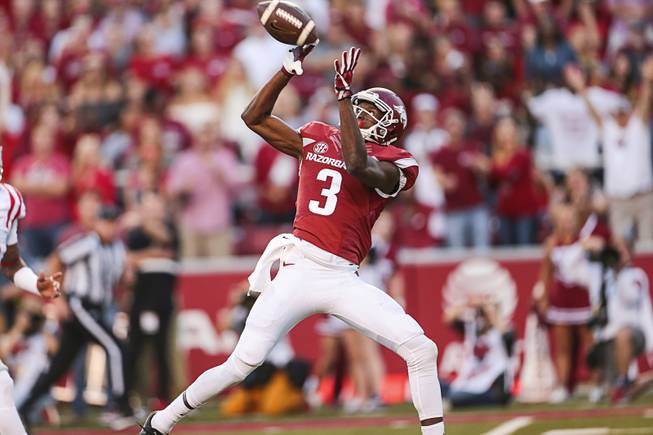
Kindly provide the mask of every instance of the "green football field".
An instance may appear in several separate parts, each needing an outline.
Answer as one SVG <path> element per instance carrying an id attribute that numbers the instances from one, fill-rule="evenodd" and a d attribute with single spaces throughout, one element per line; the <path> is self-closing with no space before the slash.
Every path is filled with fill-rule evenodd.
<path id="1" fill-rule="evenodd" d="M 480 408 L 462 411 L 451 411 L 446 414 L 446 434 L 451 435 L 477 435 L 481 434 L 500 435 L 528 435 L 532 434 L 563 435 L 646 434 L 653 434 L 653 396 L 649 395 L 630 405 L 622 407 L 612 407 L 608 404 L 592 405 L 581 399 L 560 405 L 530 405 L 516 404 L 503 408 Z M 352 416 L 333 410 L 323 410 L 319 412 L 275 419 L 254 416 L 240 419 L 224 419 L 217 417 L 216 406 L 209 404 L 176 428 L 173 434 L 203 435 L 216 434 L 251 435 L 281 434 L 294 435 L 420 435 L 415 413 L 410 405 L 401 405 L 389 407 L 380 413 Z M 114 433 L 93 423 L 96 418 L 92 417 L 84 422 L 67 422 L 61 428 L 41 427 L 36 429 L 33 434 L 63 434 L 108 435 Z M 120 433 L 138 434 L 138 428 L 133 428 Z"/>

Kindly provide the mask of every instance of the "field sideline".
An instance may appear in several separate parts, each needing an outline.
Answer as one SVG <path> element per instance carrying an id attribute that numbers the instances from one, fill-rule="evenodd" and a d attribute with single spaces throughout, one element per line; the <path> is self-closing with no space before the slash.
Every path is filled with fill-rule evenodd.
<path id="1" fill-rule="evenodd" d="M 494 408 L 482 408 L 474 410 L 449 412 L 446 417 L 448 435 L 477 435 L 487 433 L 494 435 L 527 435 L 532 434 L 565 435 L 642 434 L 653 434 L 653 397 L 648 396 L 634 405 L 616 408 L 605 405 L 589 408 L 587 402 L 574 402 L 564 405 L 514 405 L 504 409 Z M 332 411 L 323 412 L 279 419 L 269 419 L 257 417 L 235 420 L 216 419 L 211 407 L 205 408 L 186 423 L 177 427 L 173 434 L 204 435 L 217 434 L 252 435 L 277 434 L 299 435 L 303 434 L 316 435 L 419 435 L 414 413 L 410 405 L 391 406 L 383 413 L 365 416 L 348 416 Z M 55 429 L 42 427 L 33 433 L 37 435 L 82 435 L 108 435 L 116 432 L 88 425 L 80 428 L 66 427 Z M 136 428 L 119 433 L 138 433 Z"/>

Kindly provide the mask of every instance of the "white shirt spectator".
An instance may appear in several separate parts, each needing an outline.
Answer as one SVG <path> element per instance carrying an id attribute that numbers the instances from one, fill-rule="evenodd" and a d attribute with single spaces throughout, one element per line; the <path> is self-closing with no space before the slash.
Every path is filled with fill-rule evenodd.
<path id="1" fill-rule="evenodd" d="M 646 273 L 639 267 L 627 267 L 618 272 L 616 279 L 611 274 L 607 277 L 606 294 L 608 317 L 608 325 L 597 332 L 597 340 L 609 340 L 614 338 L 618 332 L 625 327 L 631 327 L 639 329 L 643 332 L 646 339 L 646 350 L 649 352 L 653 350 L 653 312 L 649 290 L 649 283 Z"/>
<path id="2" fill-rule="evenodd" d="M 427 130 L 416 128 L 407 136 L 404 142 L 406 148 L 415 158 L 420 166 L 420 173 L 415 183 L 415 198 L 420 203 L 435 208 L 441 208 L 444 204 L 444 194 L 436 176 L 430 160 L 430 155 L 440 149 L 443 144 L 447 142 L 449 136 L 446 131 L 438 128 Z"/>
<path id="3" fill-rule="evenodd" d="M 296 0 L 295 3 L 297 3 L 304 8 L 304 9 L 314 21 L 317 29 L 318 33 L 323 33 L 327 31 L 329 27 L 330 17 L 329 3 L 322 0 Z"/>
<path id="4" fill-rule="evenodd" d="M 567 88 L 558 88 L 548 90 L 537 96 L 530 99 L 528 105 L 531 114 L 539 120 L 549 132 L 551 138 L 552 154 L 550 164 L 550 169 L 567 170 L 573 167 L 596 168 L 600 166 L 599 146 L 599 131 L 582 97 L 573 93 Z M 588 96 L 594 105 L 606 116 L 618 105 L 622 98 L 619 94 L 596 87 L 588 88 Z"/>
<path id="5" fill-rule="evenodd" d="M 244 69 L 248 80 L 255 89 L 261 88 L 281 67 L 285 55 L 289 47 L 275 40 L 266 33 L 260 33 L 260 31 L 249 36 L 235 47 L 234 52 L 234 56 L 242 65 Z"/>
<path id="6" fill-rule="evenodd" d="M 107 45 L 110 40 L 110 35 L 112 27 L 116 27 L 120 29 L 121 36 L 126 43 L 131 43 L 136 37 L 145 23 L 142 13 L 137 8 L 130 8 L 122 11 L 116 10 L 111 12 L 102 19 L 96 31 L 91 36 L 89 40 L 89 47 L 94 50 L 102 50 L 107 48 Z"/>
<path id="7" fill-rule="evenodd" d="M 466 322 L 465 329 L 464 356 L 461 368 L 455 380 L 451 385 L 452 390 L 478 394 L 488 391 L 499 376 L 507 372 L 509 365 L 509 359 L 501 333 L 498 329 L 494 328 L 481 335 L 477 336 L 474 330 L 476 326 L 475 322 Z"/>
<path id="8" fill-rule="evenodd" d="M 183 10 L 180 5 L 174 5 L 167 11 L 158 15 L 153 22 L 156 36 L 155 41 L 155 50 L 158 54 L 163 55 L 180 56 L 184 54 L 186 43 L 186 39 Z"/>
<path id="9" fill-rule="evenodd" d="M 651 161 L 651 132 L 649 127 L 638 114 L 634 113 L 630 117 L 626 126 L 622 128 L 613 117 L 606 117 L 603 123 L 602 140 L 604 151 L 604 180 L 606 193 L 609 197 L 627 199 L 639 193 L 643 193 L 653 189 L 653 169 Z"/>

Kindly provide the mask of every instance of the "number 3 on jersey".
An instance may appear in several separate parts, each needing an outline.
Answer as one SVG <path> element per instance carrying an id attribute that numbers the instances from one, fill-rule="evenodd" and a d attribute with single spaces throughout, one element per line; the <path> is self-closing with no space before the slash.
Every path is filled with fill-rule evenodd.
<path id="1" fill-rule="evenodd" d="M 337 202 L 337 195 L 341 189 L 342 177 L 341 173 L 331 169 L 325 168 L 319 171 L 316 178 L 320 181 L 330 181 L 328 187 L 323 188 L 320 195 L 326 198 L 324 205 L 320 205 L 321 201 L 313 200 L 309 201 L 308 207 L 311 212 L 319 215 L 328 216 L 332 214 L 335 210 Z"/>

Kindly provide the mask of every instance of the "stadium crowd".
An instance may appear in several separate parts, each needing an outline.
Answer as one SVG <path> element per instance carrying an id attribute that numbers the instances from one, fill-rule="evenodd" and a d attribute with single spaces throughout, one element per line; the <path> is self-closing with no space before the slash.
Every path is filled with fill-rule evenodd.
<path id="1" fill-rule="evenodd" d="M 305 63 L 305 74 L 294 79 L 275 107 L 275 113 L 297 128 L 314 118 L 337 124 L 337 105 L 332 89 L 332 60 L 352 45 L 363 47 L 355 87 L 382 86 L 395 90 L 407 103 L 410 127 L 402 142 L 421 164 L 417 185 L 392 204 L 392 248 L 473 247 L 554 244 L 552 233 L 573 239 L 591 216 L 599 221 L 592 228 L 610 227 L 617 238 L 632 230 L 639 241 L 653 241 L 653 170 L 650 97 L 653 90 L 653 2 L 640 0 L 298 0 L 316 21 L 321 42 Z M 287 229 L 293 221 L 298 162 L 266 145 L 241 122 L 240 113 L 256 91 L 280 66 L 287 47 L 271 39 L 258 21 L 254 0 L 0 0 L 0 137 L 5 179 L 22 192 L 28 212 L 21 224 L 21 249 L 31 264 L 43 264 L 59 244 L 86 227 L 98 204 L 115 206 L 122 212 L 118 222 L 132 251 L 141 249 L 142 234 L 161 238 L 164 254 L 151 255 L 173 260 L 178 254 L 182 259 L 260 253 L 271 236 Z M 558 345 L 563 347 L 571 326 L 563 320 L 555 333 Z M 171 289 L 158 313 L 169 321 L 173 297 Z M 13 325 L 28 330 L 29 306 Z M 170 386 L 164 376 L 159 399 L 168 401 Z M 133 308 L 131 335 L 141 327 L 134 320 L 145 308 Z M 133 271 L 148 258 L 131 258 Z M 567 370 L 567 363 L 556 361 L 559 372 Z M 549 311 L 549 322 L 562 321 Z M 5 303 L 15 294 L 4 292 Z"/>
<path id="2" fill-rule="evenodd" d="M 652 78 L 639 72 L 650 48 L 652 6 L 643 1 L 496 1 L 422 0 L 373 2 L 312 0 L 303 2 L 316 21 L 322 41 L 307 63 L 307 72 L 292 83 L 275 110 L 296 128 L 314 117 L 337 123 L 334 99 L 330 92 L 332 59 L 352 43 L 365 48 L 356 86 L 378 85 L 397 90 L 408 105 L 411 128 L 402 142 L 421 162 L 421 175 L 414 192 L 396 204 L 395 213 L 401 223 L 397 243 L 402 246 L 476 246 L 530 244 L 542 241 L 547 233 L 548 207 L 569 170 L 576 167 L 592 174 L 592 184 L 609 196 L 612 218 L 622 230 L 637 221 L 641 238 L 651 239 L 653 200 L 648 120 L 622 136 L 602 137 L 580 94 L 565 78 L 565 67 L 573 63 L 587 76 L 588 96 L 603 116 L 620 110 L 628 116 L 628 104 Z M 253 1 L 21 0 L 1 2 L 0 25 L 3 29 L 0 78 L 5 177 L 20 189 L 31 212 L 22 225 L 26 251 L 33 258 L 42 258 L 51 252 L 63 227 L 77 219 L 76 202 L 84 192 L 96 192 L 105 203 L 116 203 L 129 214 L 145 191 L 161 192 L 180 229 L 182 257 L 222 256 L 232 253 L 256 253 L 267 236 L 292 220 L 297 163 L 266 146 L 240 122 L 240 112 L 255 90 L 278 67 L 287 47 L 270 39 L 257 21 Z M 606 141 L 636 142 L 621 157 L 611 154 Z"/>

